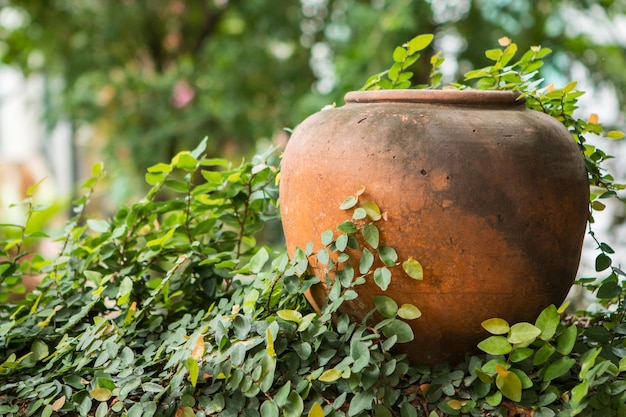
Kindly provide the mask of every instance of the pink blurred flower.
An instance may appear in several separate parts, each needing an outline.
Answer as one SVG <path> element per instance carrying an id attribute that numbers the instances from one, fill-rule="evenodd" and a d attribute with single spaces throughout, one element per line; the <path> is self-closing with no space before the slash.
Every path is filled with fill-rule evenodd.
<path id="1" fill-rule="evenodd" d="M 179 80 L 174 86 L 172 90 L 172 98 L 171 98 L 173 105 L 177 108 L 182 108 L 186 106 L 195 96 L 195 91 L 187 81 L 183 80 Z"/>

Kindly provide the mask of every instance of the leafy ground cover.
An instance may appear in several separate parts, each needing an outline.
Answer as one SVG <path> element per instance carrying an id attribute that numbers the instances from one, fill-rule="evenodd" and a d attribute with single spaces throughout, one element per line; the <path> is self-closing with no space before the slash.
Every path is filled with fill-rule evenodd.
<path id="1" fill-rule="evenodd" d="M 606 308 L 596 313 L 581 311 L 576 316 L 565 315 L 563 306 L 548 306 L 534 323 L 508 323 L 496 317 L 483 323 L 486 339 L 478 345 L 482 352 L 455 366 L 443 363 L 431 368 L 410 364 L 404 355 L 394 353 L 394 346 L 428 335 L 414 335 L 405 320 L 419 320 L 419 306 L 399 305 L 384 295 L 375 301 L 382 320 L 374 324 L 352 322 L 338 310 L 344 301 L 356 298 L 355 287 L 372 278 L 383 289 L 394 283 L 390 273 L 372 268 L 375 256 L 387 267 L 399 265 L 414 279 L 422 279 L 420 260 L 399 259 L 375 226 L 386 209 L 362 198 L 361 189 L 337 208 L 346 212 L 346 222 L 322 234 L 323 249 L 306 246 L 289 258 L 283 248 L 259 243 L 263 232 L 278 226 L 279 155 L 272 150 L 238 166 L 205 154 L 206 139 L 195 150 L 178 153 L 171 161 L 149 167 L 145 180 L 152 187 L 145 197 L 106 220 L 86 217 L 90 196 L 105 171 L 97 165 L 84 185 L 85 195 L 74 203 L 75 213 L 59 240 L 62 248 L 57 258 L 25 257 L 24 243 L 45 237 L 27 224 L 9 226 L 20 231 L 0 241 L 1 296 L 18 289 L 23 275 L 43 274 L 42 285 L 22 301 L 0 306 L 0 414 L 8 416 L 38 415 L 123 416 L 361 416 L 522 415 L 547 417 L 577 415 L 626 416 L 626 335 L 623 272 L 612 260 L 613 248 L 599 240 L 596 268 L 601 276 L 578 281 Z M 622 188 L 600 165 L 609 156 L 585 140 L 592 133 L 619 139 L 621 132 L 605 132 L 593 117 L 585 121 L 572 116 L 580 93 L 572 83 L 562 88 L 542 87 L 536 73 L 549 49 L 534 47 L 515 62 L 516 45 L 503 38 L 500 48 L 486 51 L 493 64 L 466 75 L 476 87 L 520 90 L 531 108 L 553 115 L 569 129 L 587 164 L 592 192 L 590 225 L 604 198 L 616 198 Z M 433 38 L 423 34 L 395 50 L 391 69 L 368 80 L 366 88 L 408 87 L 408 68 Z M 319 313 L 311 308 L 302 294 L 319 280 L 306 272 L 312 259 L 336 273 L 327 302 Z M 357 250 L 362 255 L 358 270 L 347 267 L 348 249 Z M 32 194 L 22 203 L 31 215 L 41 210 Z M 438 69 L 442 59 L 434 57 L 431 87 L 439 87 Z"/>

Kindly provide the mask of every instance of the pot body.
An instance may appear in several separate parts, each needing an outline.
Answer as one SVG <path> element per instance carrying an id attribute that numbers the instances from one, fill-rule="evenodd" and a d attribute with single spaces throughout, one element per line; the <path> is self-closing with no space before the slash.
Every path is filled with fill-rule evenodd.
<path id="1" fill-rule="evenodd" d="M 280 192 L 283 226 L 289 253 L 313 241 L 316 250 L 321 247 L 320 234 L 346 220 L 350 215 L 338 206 L 361 186 L 367 187 L 360 199 L 376 202 L 388 217 L 378 222 L 381 244 L 395 248 L 401 262 L 411 256 L 422 264 L 425 278 L 419 282 L 407 276 L 399 265 L 393 268 L 392 283 L 384 293 L 371 279 L 355 288 L 360 296 L 343 309 L 357 321 L 374 307 L 373 295 L 382 294 L 392 297 L 398 304 L 415 304 L 422 312 L 421 318 L 409 321 L 416 340 L 399 346 L 415 363 L 457 362 L 476 350 L 476 344 L 487 336 L 480 322 L 497 316 L 510 322 L 533 321 L 547 305 L 562 303 L 577 273 L 588 213 L 589 193 L 587 174 L 578 147 L 566 129 L 556 119 L 528 109 L 512 92 L 437 90 L 393 90 L 347 93 L 345 106 L 313 114 L 296 128 L 286 148 L 282 162 Z M 325 285 L 317 284 L 306 296 L 318 310 L 327 295 Z M 325 272 L 315 267 L 313 272 L 323 281 Z"/>

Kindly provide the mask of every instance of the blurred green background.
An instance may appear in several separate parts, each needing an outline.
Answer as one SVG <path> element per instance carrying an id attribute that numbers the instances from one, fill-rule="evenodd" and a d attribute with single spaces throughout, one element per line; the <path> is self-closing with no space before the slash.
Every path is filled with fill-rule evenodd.
<path id="1" fill-rule="evenodd" d="M 509 35 L 523 50 L 534 44 L 554 49 L 543 75 L 556 84 L 574 78 L 582 81 L 582 88 L 592 88 L 597 96 L 590 111 L 600 113 L 602 122 L 618 129 L 623 124 L 624 88 L 626 84 L 626 0 L 593 0 L 119 0 L 0 0 L 0 59 L 4 66 L 16 69 L 27 77 L 37 76 L 43 79 L 41 99 L 44 130 L 52 131 L 61 121 L 68 127 L 71 180 L 77 182 L 84 178 L 93 162 L 103 159 L 110 174 L 110 197 L 116 204 L 142 194 L 144 169 L 193 146 L 205 135 L 210 139 L 211 153 L 236 161 L 271 143 L 285 144 L 288 129 L 327 104 L 342 105 L 345 92 L 359 88 L 370 75 L 389 67 L 392 48 L 421 33 L 435 33 L 436 39 L 427 55 L 441 50 L 447 61 L 443 68 L 447 81 L 457 80 L 466 70 L 488 64 L 483 51 L 497 46 L 497 38 Z M 426 78 L 430 69 L 427 56 L 419 62 L 415 77 Z M 44 143 L 50 135 L 43 134 L 41 148 L 45 152 L 56 145 Z"/>

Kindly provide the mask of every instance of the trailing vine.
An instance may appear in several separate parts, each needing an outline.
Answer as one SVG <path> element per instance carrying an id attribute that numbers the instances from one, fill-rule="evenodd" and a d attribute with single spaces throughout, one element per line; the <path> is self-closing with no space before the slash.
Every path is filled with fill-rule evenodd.
<path id="1" fill-rule="evenodd" d="M 145 178 L 151 188 L 144 198 L 107 219 L 87 218 L 84 209 L 103 171 L 96 166 L 63 236 L 64 248 L 52 261 L 13 253 L 23 238 L 44 238 L 40 231 L 0 236 L 0 295 L 8 295 L 27 271 L 43 274 L 42 286 L 19 302 L 0 304 L 0 414 L 7 416 L 210 416 L 318 416 L 439 417 L 444 415 L 565 417 L 575 415 L 626 416 L 626 325 L 624 320 L 624 272 L 612 262 L 613 248 L 598 239 L 597 271 L 610 273 L 605 279 L 579 279 L 606 307 L 602 312 L 580 312 L 580 317 L 565 316 L 565 306 L 548 306 L 533 323 L 509 323 L 495 317 L 482 323 L 487 336 L 478 346 L 484 354 L 470 356 L 460 365 L 415 366 L 393 348 L 416 337 L 406 320 L 419 320 L 419 306 L 401 305 L 383 294 L 375 299 L 375 310 L 382 318 L 375 322 L 352 322 L 340 307 L 357 296 L 356 287 L 370 278 L 383 290 L 393 285 L 392 266 L 400 266 L 412 279 L 422 279 L 422 269 L 417 259 L 400 259 L 378 230 L 377 222 L 385 220 L 385 211 L 374 202 L 362 200 L 363 188 L 346 198 L 337 210 L 345 212 L 345 221 L 321 235 L 322 248 L 309 245 L 288 256 L 284 248 L 261 244 L 260 232 L 277 219 L 279 159 L 272 150 L 238 166 L 205 154 L 206 139 L 195 149 L 149 169 Z M 624 135 L 615 131 L 605 132 L 594 117 L 583 121 L 572 116 L 581 93 L 571 84 L 559 89 L 543 85 L 537 73 L 550 50 L 534 46 L 516 61 L 517 46 L 504 38 L 500 48 L 485 52 L 493 64 L 465 75 L 476 88 L 518 90 L 528 106 L 557 118 L 567 127 L 585 159 L 593 192 L 590 204 L 590 225 L 606 198 L 617 198 L 623 188 L 602 167 L 609 156 L 586 141 L 589 134 L 600 134 L 616 139 Z M 433 40 L 432 35 L 421 35 L 394 50 L 392 68 L 369 79 L 364 88 L 407 88 L 412 78 L 410 67 Z M 328 274 L 329 301 L 316 312 L 302 294 L 320 280 L 309 274 L 310 265 L 323 265 Z M 431 59 L 431 82 L 423 88 L 440 87 L 442 58 L 436 53 Z M 42 208 L 29 202 L 27 220 Z M 352 265 L 350 253 L 359 253 L 359 261 Z M 472 88 L 467 84 L 453 84 L 451 88 Z"/>

